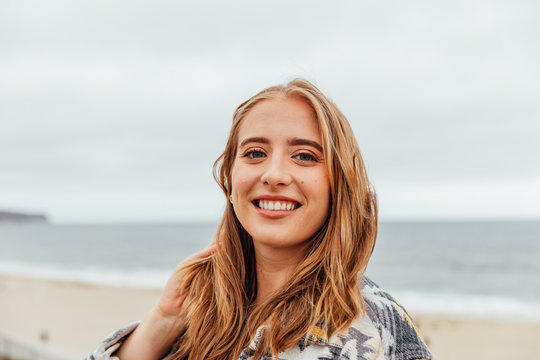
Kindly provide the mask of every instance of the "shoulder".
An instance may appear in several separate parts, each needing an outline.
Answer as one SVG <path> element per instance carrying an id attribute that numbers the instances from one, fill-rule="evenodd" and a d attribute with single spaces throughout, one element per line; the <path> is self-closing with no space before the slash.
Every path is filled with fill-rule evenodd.
<path id="1" fill-rule="evenodd" d="M 366 306 L 366 314 L 355 319 L 347 329 L 326 339 L 324 328 L 316 326 L 307 337 L 296 346 L 288 349 L 280 354 L 280 359 L 296 360 L 305 359 L 341 359 L 370 360 L 431 360 L 432 356 L 417 330 L 411 318 L 403 307 L 387 292 L 381 288 L 368 278 L 364 278 L 361 285 L 362 293 Z"/>
<path id="2" fill-rule="evenodd" d="M 367 315 L 378 330 L 381 338 L 385 356 L 386 359 L 406 360 L 427 359 L 432 359 L 432 356 L 417 329 L 412 319 L 403 307 L 387 292 L 381 288 L 374 282 L 365 276 L 362 281 L 361 290 L 366 306 Z"/>

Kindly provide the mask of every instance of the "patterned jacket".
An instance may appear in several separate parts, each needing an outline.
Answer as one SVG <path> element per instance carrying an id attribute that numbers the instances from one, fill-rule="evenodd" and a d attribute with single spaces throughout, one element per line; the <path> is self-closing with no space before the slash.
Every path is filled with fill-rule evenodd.
<path id="1" fill-rule="evenodd" d="M 344 333 L 334 335 L 328 339 L 321 328 L 315 327 L 309 336 L 295 346 L 278 354 L 280 360 L 394 360 L 429 360 L 433 358 L 410 317 L 403 307 L 388 294 L 368 278 L 363 278 L 362 293 L 366 302 L 367 314 L 355 320 Z M 123 340 L 138 326 L 139 322 L 134 322 L 116 331 L 104 340 L 92 353 L 87 356 L 85 360 L 118 360 L 113 354 L 121 345 Z M 238 360 L 248 360 L 253 358 L 262 330 L 261 326 L 248 347 L 242 351 Z M 173 349 L 163 360 L 167 360 L 174 351 Z M 272 360 L 272 357 L 264 357 L 263 360 Z"/>

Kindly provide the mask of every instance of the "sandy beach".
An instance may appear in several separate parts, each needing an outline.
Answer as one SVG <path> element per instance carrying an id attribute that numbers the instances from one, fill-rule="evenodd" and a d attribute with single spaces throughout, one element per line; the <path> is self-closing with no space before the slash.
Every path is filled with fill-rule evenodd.
<path id="1" fill-rule="evenodd" d="M 36 346 L 52 353 L 59 354 L 68 359 L 81 359 L 107 335 L 123 324 L 142 318 L 158 299 L 161 290 L 125 288 L 46 280 L 0 276 L 0 335 Z M 413 314 L 413 317 L 436 359 L 444 360 L 457 359 L 531 359 L 538 358 L 537 343 L 540 338 L 540 323 L 512 323 L 496 321 L 452 318 L 430 314 Z"/>

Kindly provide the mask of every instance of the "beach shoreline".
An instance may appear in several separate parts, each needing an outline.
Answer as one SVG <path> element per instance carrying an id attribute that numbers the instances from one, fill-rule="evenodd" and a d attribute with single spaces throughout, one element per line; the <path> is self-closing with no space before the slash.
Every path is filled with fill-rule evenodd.
<path id="1" fill-rule="evenodd" d="M 32 344 L 44 351 L 60 354 L 67 359 L 82 359 L 102 340 L 110 333 L 123 325 L 143 318 L 159 298 L 161 290 L 99 285 L 91 284 L 0 275 L 0 335 Z M 540 323 L 513 322 L 489 319 L 471 319 L 432 314 L 413 313 L 412 316 L 420 332 L 434 355 L 434 359 L 449 360 L 458 358 L 462 360 L 471 359 L 488 358 L 492 360 L 514 358 L 534 358 L 537 354 L 537 341 L 540 337 Z"/>

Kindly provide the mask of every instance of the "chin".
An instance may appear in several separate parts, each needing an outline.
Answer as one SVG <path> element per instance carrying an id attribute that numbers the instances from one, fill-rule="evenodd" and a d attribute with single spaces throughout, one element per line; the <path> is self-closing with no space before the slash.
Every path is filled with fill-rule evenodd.
<path id="1" fill-rule="evenodd" d="M 275 248 L 281 248 L 286 249 L 288 248 L 301 246 L 305 244 L 306 240 L 298 238 L 293 238 L 289 235 L 285 234 L 281 234 L 275 232 L 270 235 L 267 234 L 266 236 L 261 234 L 258 236 L 253 237 L 254 244 L 259 244 Z"/>

